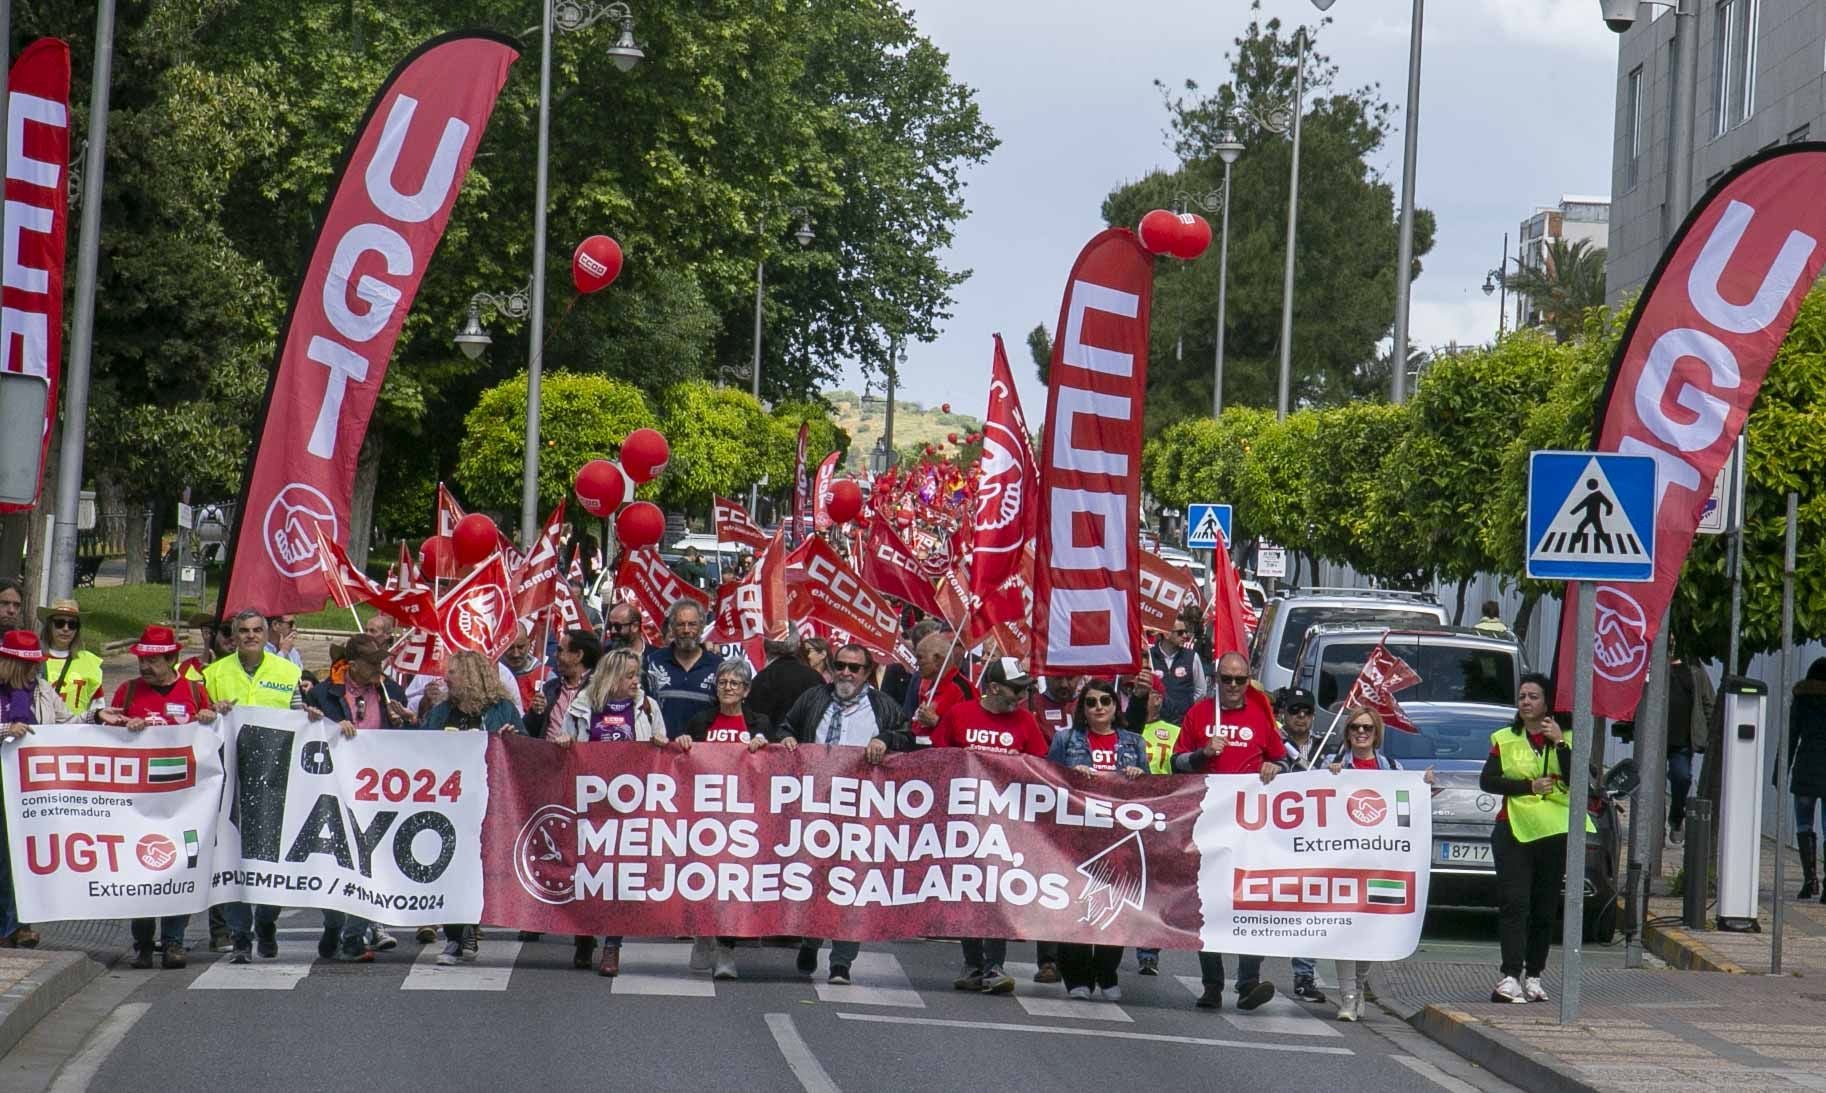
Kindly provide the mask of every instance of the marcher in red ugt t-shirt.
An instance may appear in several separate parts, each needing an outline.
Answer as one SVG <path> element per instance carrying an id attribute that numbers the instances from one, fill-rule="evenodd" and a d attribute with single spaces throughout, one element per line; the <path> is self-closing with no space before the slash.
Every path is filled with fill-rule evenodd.
<path id="1" fill-rule="evenodd" d="M 1217 700 L 1206 698 L 1194 704 L 1188 711 L 1174 750 L 1173 771 L 1179 773 L 1258 774 L 1264 784 L 1271 781 L 1280 768 L 1279 761 L 1286 756 L 1268 695 L 1249 681 L 1247 662 L 1237 653 L 1228 653 L 1219 661 Z"/>

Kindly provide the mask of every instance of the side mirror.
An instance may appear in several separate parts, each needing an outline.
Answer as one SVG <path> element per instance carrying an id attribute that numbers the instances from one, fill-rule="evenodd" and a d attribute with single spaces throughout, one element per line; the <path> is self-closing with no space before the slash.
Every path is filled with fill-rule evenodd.
<path id="1" fill-rule="evenodd" d="M 1634 793 L 1641 783 L 1641 775 L 1633 758 L 1626 758 L 1614 765 L 1605 775 L 1601 783 L 1602 792 L 1612 799 L 1627 797 Z"/>

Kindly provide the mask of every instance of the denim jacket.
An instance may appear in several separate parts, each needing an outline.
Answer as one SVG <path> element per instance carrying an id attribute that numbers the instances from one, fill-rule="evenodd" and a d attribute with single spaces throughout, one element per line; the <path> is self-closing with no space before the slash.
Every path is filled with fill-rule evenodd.
<path id="1" fill-rule="evenodd" d="M 1055 734 L 1047 758 L 1056 764 L 1068 767 L 1093 766 L 1085 729 L 1075 726 Z M 1144 743 L 1139 735 L 1129 730 L 1117 729 L 1117 769 L 1137 767 L 1145 771 L 1149 769 Z"/>

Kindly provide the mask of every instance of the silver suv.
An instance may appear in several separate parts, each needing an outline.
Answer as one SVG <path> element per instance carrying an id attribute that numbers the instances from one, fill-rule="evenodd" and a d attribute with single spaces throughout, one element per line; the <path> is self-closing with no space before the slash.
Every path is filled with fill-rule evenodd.
<path id="1" fill-rule="evenodd" d="M 1290 684 L 1297 661 L 1296 657 L 1309 630 L 1316 625 L 1348 623 L 1364 626 L 1411 628 L 1445 627 L 1447 620 L 1446 611 L 1428 594 L 1372 589 L 1319 589 L 1296 592 L 1269 601 L 1265 606 L 1249 652 L 1251 675 L 1271 693 Z"/>
<path id="2" fill-rule="evenodd" d="M 1390 629 L 1353 623 L 1320 625 L 1310 628 L 1297 656 L 1292 685 L 1312 691 L 1319 706 L 1332 707 L 1343 700 L 1372 650 L 1380 643 L 1412 667 L 1422 681 L 1398 695 L 1402 702 L 1478 703 L 1496 706 L 1512 713 L 1521 674 L 1527 669 L 1516 640 L 1492 636 L 1467 628 Z"/>

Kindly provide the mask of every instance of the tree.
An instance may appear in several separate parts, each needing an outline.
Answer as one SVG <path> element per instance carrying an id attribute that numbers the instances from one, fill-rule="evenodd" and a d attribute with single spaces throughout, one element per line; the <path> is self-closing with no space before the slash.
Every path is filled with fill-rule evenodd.
<path id="1" fill-rule="evenodd" d="M 1393 323 L 1398 226 L 1395 190 L 1372 166 L 1390 131 L 1390 109 L 1374 87 L 1334 91 L 1337 68 L 1315 48 L 1306 64 L 1308 106 L 1302 123 L 1300 201 L 1297 241 L 1292 394 L 1295 404 L 1330 405 L 1383 394 L 1387 369 L 1377 364 L 1377 345 Z M 1290 157 L 1290 142 L 1246 118 L 1236 128 L 1246 150 L 1232 167 L 1224 405 L 1272 406 L 1276 402 Z M 1235 41 L 1230 80 L 1210 94 L 1188 80 L 1182 94 L 1164 93 L 1178 166 L 1115 189 L 1103 203 L 1103 218 L 1111 225 L 1134 225 L 1149 208 L 1174 207 L 1177 193 L 1208 194 L 1219 189 L 1224 172 L 1214 149 L 1239 104 L 1265 116 L 1276 102 L 1292 101 L 1297 45 L 1278 20 L 1255 18 Z M 1150 351 L 1148 426 L 1152 432 L 1212 404 L 1219 263 L 1216 243 L 1196 262 L 1163 261 L 1157 265 Z M 1415 271 L 1432 246 L 1435 222 L 1430 211 L 1417 210 L 1414 235 Z"/>
<path id="2" fill-rule="evenodd" d="M 671 447 L 671 460 L 661 483 L 661 499 L 673 507 L 707 506 L 713 495 L 733 496 L 760 478 L 777 445 L 774 424 L 760 404 L 746 391 L 715 387 L 702 381 L 690 381 L 669 387 L 659 399 L 660 427 Z"/>
<path id="3" fill-rule="evenodd" d="M 1527 300 L 1539 323 L 1552 331 L 1556 340 L 1565 343 L 1582 330 L 1586 311 L 1604 304 L 1607 248 L 1591 246 L 1591 240 L 1554 239 L 1548 242 L 1540 267 L 1524 265 L 1517 258 L 1515 270 L 1504 275 L 1507 288 Z"/>
<path id="4" fill-rule="evenodd" d="M 641 427 L 657 427 L 659 422 L 641 392 L 630 384 L 600 376 L 555 372 L 543 376 L 541 398 L 541 436 L 544 441 L 538 476 L 538 506 L 541 517 L 570 493 L 576 470 L 591 459 L 614 458 L 627 434 Z M 525 439 L 527 380 L 521 375 L 486 390 L 463 422 L 464 446 L 454 477 L 470 507 L 517 516 L 520 505 Z M 669 473 L 681 463 L 676 439 Z M 433 500 L 425 496 L 420 511 L 431 513 Z"/>

